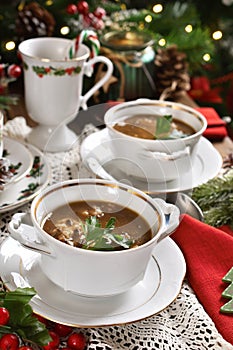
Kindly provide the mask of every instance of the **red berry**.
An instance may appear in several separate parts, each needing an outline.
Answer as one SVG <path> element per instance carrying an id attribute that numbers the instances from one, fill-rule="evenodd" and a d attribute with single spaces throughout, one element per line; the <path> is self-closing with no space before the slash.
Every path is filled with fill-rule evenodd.
<path id="1" fill-rule="evenodd" d="M 39 321 L 45 325 L 47 326 L 48 324 L 48 320 L 41 316 L 41 315 L 36 314 L 34 315 L 38 320 Z"/>
<path id="2" fill-rule="evenodd" d="M 17 78 L 21 75 L 21 67 L 15 64 L 13 64 L 9 66 L 7 70 L 7 73 L 10 77 Z"/>
<path id="3" fill-rule="evenodd" d="M 69 67 L 71 68 L 66 68 L 65 70 L 68 75 L 71 75 L 73 72 L 75 68 L 73 67 Z"/>
<path id="4" fill-rule="evenodd" d="M 49 331 L 49 334 L 52 339 L 47 345 L 43 347 L 43 349 L 48 350 L 53 350 L 58 347 L 58 346 L 60 342 L 60 338 L 57 333 L 56 333 L 53 331 Z"/>
<path id="5" fill-rule="evenodd" d="M 85 336 L 81 333 L 73 333 L 68 337 L 67 342 L 68 347 L 74 350 L 84 350 L 86 346 L 86 340 Z"/>
<path id="6" fill-rule="evenodd" d="M 69 4 L 66 9 L 66 12 L 71 15 L 73 15 L 77 13 L 78 11 L 78 9 L 76 5 L 74 4 Z"/>
<path id="7" fill-rule="evenodd" d="M 18 350 L 19 345 L 19 341 L 18 337 L 14 334 L 4 334 L 0 340 L 0 349 L 3 350 Z"/>
<path id="8" fill-rule="evenodd" d="M 78 13 L 85 15 L 89 12 L 89 6 L 87 2 L 85 1 L 79 1 L 77 4 L 77 9 Z"/>
<path id="9" fill-rule="evenodd" d="M 64 337 L 71 333 L 73 329 L 72 327 L 66 325 L 60 324 L 57 323 L 56 325 L 55 323 L 54 330 L 59 336 Z"/>
<path id="10" fill-rule="evenodd" d="M 0 325 L 6 325 L 8 323 L 10 316 L 9 311 L 4 307 L 0 307 Z"/>

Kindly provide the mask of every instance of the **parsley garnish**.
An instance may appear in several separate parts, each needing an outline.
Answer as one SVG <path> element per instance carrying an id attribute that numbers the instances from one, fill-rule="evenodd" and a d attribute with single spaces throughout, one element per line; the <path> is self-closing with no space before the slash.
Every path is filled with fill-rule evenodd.
<path id="1" fill-rule="evenodd" d="M 155 139 L 162 139 L 167 138 L 170 136 L 172 117 L 172 115 L 164 115 L 164 116 L 157 119 L 155 134 Z"/>
<path id="2" fill-rule="evenodd" d="M 129 234 L 125 232 L 120 233 L 114 233 L 116 218 L 111 217 L 104 228 L 102 227 L 99 219 L 95 216 L 91 216 L 86 219 L 83 225 L 83 230 L 86 237 L 86 243 L 81 247 L 83 248 L 93 250 L 116 250 L 120 248 L 128 249 L 133 245 L 134 241 L 130 239 Z"/>

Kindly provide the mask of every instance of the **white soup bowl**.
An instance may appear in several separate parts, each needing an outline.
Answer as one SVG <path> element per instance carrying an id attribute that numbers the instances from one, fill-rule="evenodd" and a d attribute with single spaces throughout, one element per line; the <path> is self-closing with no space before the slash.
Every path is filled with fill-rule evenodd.
<path id="1" fill-rule="evenodd" d="M 149 261 L 156 245 L 163 239 L 172 233 L 179 224 L 179 209 L 174 205 L 168 204 L 161 199 L 153 199 L 144 193 L 127 185 L 104 180 L 88 179 L 80 179 L 78 180 L 70 180 L 50 186 L 39 194 L 33 201 L 30 214 L 20 213 L 15 214 L 9 224 L 9 230 L 13 238 L 17 240 L 25 247 L 35 250 L 41 254 L 41 268 L 51 281 L 66 290 L 82 295 L 95 297 L 119 294 L 126 291 L 143 279 Z M 59 206 L 81 200 L 88 201 L 99 200 L 117 204 L 135 211 L 148 223 L 152 231 L 152 238 L 142 245 L 132 248 L 115 251 L 95 251 L 71 246 L 54 238 L 42 229 L 44 219 Z"/>

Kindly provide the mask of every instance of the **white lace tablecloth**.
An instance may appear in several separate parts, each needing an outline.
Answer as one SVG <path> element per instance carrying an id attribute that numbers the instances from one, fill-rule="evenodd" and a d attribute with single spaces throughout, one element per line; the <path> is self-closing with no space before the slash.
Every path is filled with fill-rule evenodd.
<path id="1" fill-rule="evenodd" d="M 184 281 L 179 296 L 165 310 L 145 320 L 131 324 L 120 326 L 84 329 L 82 331 L 88 338 L 88 350 L 115 350 L 119 349 L 136 350 L 164 349 L 183 350 L 199 350 L 210 349 L 217 350 L 221 349 L 228 350 L 233 349 L 233 346 L 224 340 L 218 332 L 214 324 L 198 301 L 187 281 Z M 79 145 L 78 143 L 75 148 L 68 152 L 54 153 L 45 153 L 52 170 L 51 184 L 60 181 L 60 175 L 62 171 L 64 180 L 73 178 L 79 174 L 79 177 L 93 177 L 80 162 Z M 4 134 L 19 140 L 24 140 L 30 129 L 26 124 L 24 118 L 18 117 L 6 123 L 4 130 Z M 1 240 L 8 236 L 7 225 L 14 211 L 3 213 L 0 219 Z M 80 143 L 85 136 L 94 131 L 94 129 L 91 125 L 87 125 L 80 136 Z M 29 211 L 30 203 L 20 207 L 20 211 Z"/>

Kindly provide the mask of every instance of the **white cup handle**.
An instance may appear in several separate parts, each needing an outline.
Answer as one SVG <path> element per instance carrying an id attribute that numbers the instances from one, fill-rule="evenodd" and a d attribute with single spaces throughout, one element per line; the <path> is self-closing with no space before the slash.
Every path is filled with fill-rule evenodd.
<path id="1" fill-rule="evenodd" d="M 31 219 L 30 214 L 26 213 L 18 213 L 14 214 L 11 220 L 8 225 L 8 229 L 11 235 L 11 237 L 18 241 L 23 247 L 30 249 L 39 253 L 47 254 L 52 255 L 51 250 L 49 250 L 45 243 L 40 239 L 38 237 L 33 226 Z"/>
<path id="2" fill-rule="evenodd" d="M 166 221 L 166 225 L 165 230 L 161 232 L 160 236 L 158 237 L 157 242 L 161 241 L 168 236 L 170 236 L 179 225 L 180 221 L 180 212 L 179 208 L 172 204 L 170 204 L 166 203 L 163 199 L 157 198 L 153 198 L 153 202 L 154 200 L 159 206 L 162 210 L 163 214 L 165 215 Z"/>
<path id="3" fill-rule="evenodd" d="M 190 156 L 190 152 L 191 150 L 190 146 L 188 146 L 183 150 L 182 150 L 169 154 L 165 152 L 158 152 L 152 151 L 147 149 L 141 152 L 140 153 L 140 157 L 144 159 L 146 158 L 160 160 L 168 161 L 172 161 L 177 160 L 186 156 Z"/>
<path id="4" fill-rule="evenodd" d="M 110 78 L 113 72 L 113 65 L 111 61 L 111 60 L 104 56 L 96 56 L 94 57 L 84 64 L 84 72 L 87 76 L 91 75 L 93 70 L 92 66 L 96 63 L 100 63 L 99 62 L 103 63 L 107 66 L 107 70 L 105 75 L 83 96 L 81 96 L 80 101 L 81 101 L 79 106 L 85 110 L 87 109 L 87 102 L 90 97 Z"/>

